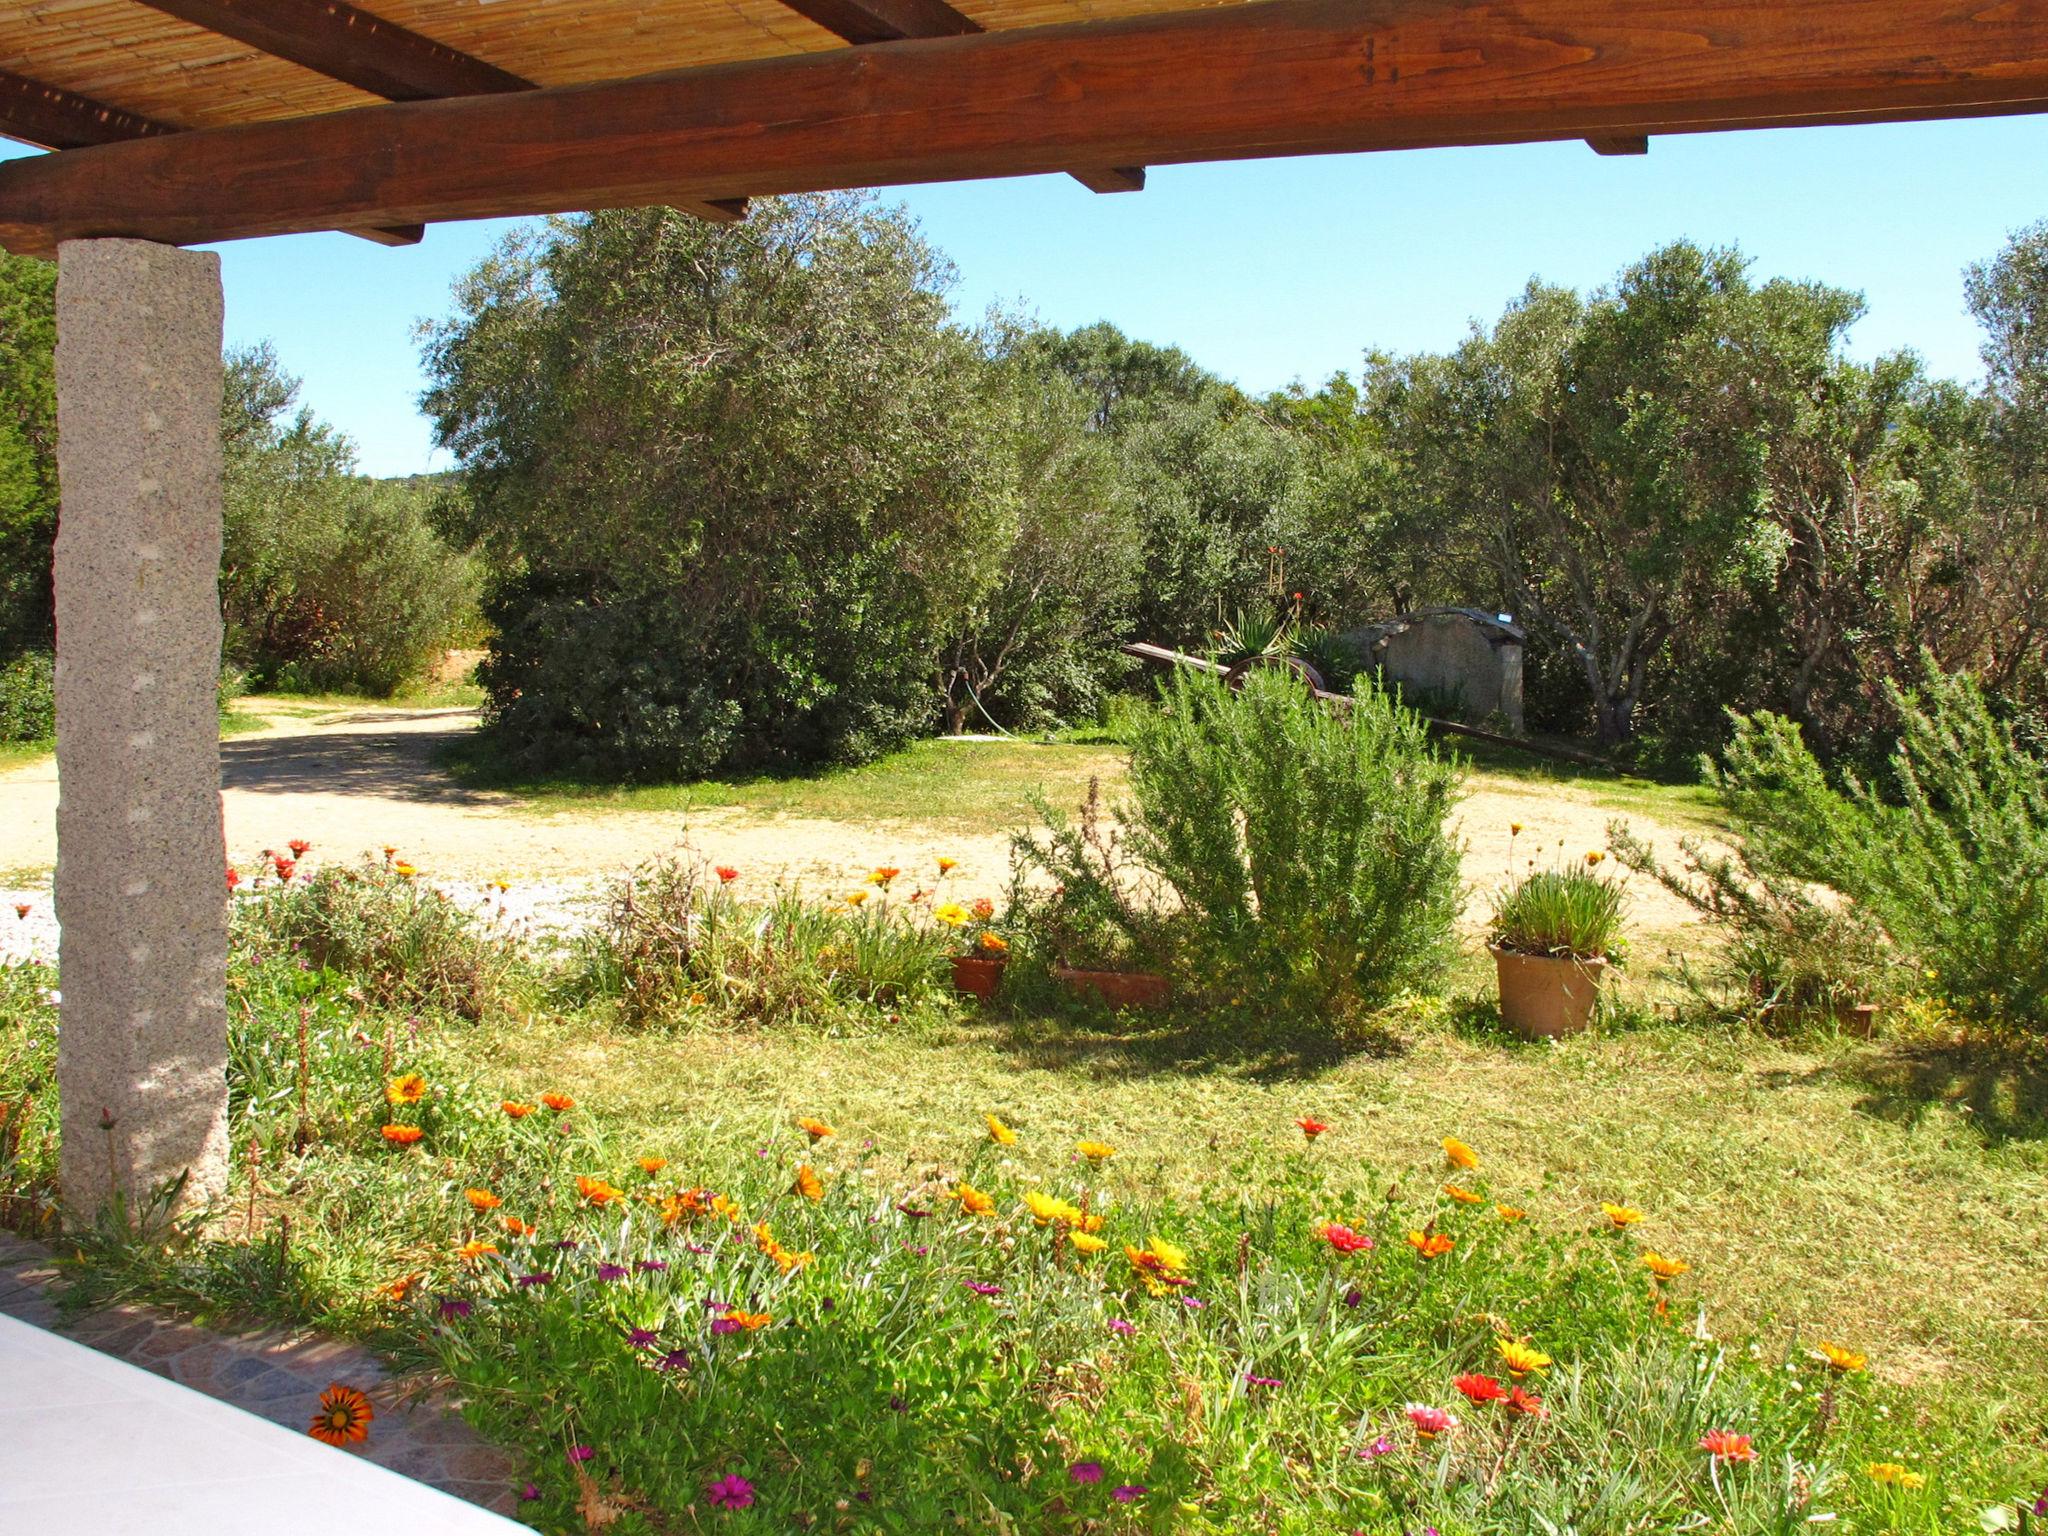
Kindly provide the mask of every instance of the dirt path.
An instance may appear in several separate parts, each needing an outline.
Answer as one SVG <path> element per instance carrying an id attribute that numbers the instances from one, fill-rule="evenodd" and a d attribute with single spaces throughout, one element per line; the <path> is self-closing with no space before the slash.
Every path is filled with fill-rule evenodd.
<path id="1" fill-rule="evenodd" d="M 464 788 L 435 765 L 435 750 L 450 734 L 473 728 L 473 711 L 388 709 L 284 722 L 222 742 L 223 794 L 229 858 L 250 871 L 263 851 L 302 837 L 313 845 L 315 859 L 350 859 L 391 845 L 433 879 L 468 885 L 501 878 L 563 893 L 687 842 L 706 861 L 739 867 L 744 889 L 794 881 L 819 892 L 849 889 L 877 864 L 897 865 L 913 876 L 943 854 L 961 861 L 948 888 L 964 895 L 999 894 L 1007 874 L 1007 836 L 1000 833 L 970 834 L 911 823 L 853 823 L 721 808 L 677 814 L 602 809 L 579 813 L 538 811 L 507 795 Z M 1591 792 L 1568 785 L 1525 786 L 1482 776 L 1458 813 L 1474 890 L 1467 917 L 1484 919 L 1485 896 L 1507 867 L 1509 826 L 1521 822 L 1523 851 L 1541 853 L 1561 841 L 1572 854 L 1603 846 L 1609 812 Z M 45 759 L 0 774 L 0 881 L 47 901 L 47 870 L 55 863 L 55 761 Z M 1686 908 L 1636 881 L 1631 917 L 1643 929 L 1671 928 L 1691 919 Z M 1634 816 L 1634 824 L 1665 851 L 1674 848 L 1678 833 Z"/>

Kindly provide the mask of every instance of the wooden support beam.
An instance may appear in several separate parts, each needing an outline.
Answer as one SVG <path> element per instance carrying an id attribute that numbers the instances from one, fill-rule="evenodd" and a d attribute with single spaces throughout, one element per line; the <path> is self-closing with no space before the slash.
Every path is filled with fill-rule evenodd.
<path id="1" fill-rule="evenodd" d="M 985 32 L 981 25 L 943 0 L 782 0 L 785 5 L 855 46 L 922 38 L 969 36 Z M 1068 173 L 1090 190 L 1099 193 L 1142 191 L 1144 184 L 1144 167 L 1120 167 L 1101 171 L 1077 170 Z"/>
<path id="2" fill-rule="evenodd" d="M 0 71 L 0 135 L 47 149 L 68 149 L 178 131 L 170 126 L 138 114 L 126 112 L 93 99 L 8 72 Z"/>
<path id="3" fill-rule="evenodd" d="M 1319 153 L 2048 111 L 2048 0 L 2004 0 L 1987 8 L 1933 0 L 1267 0 L 1252 4 L 818 52 L 575 87 L 387 106 L 116 143 L 0 165 L 0 244 L 43 253 L 65 236 L 126 235 L 176 243 L 239 238 L 356 223 L 387 225 L 1051 172 L 1079 165 L 1121 166 Z"/>
<path id="4" fill-rule="evenodd" d="M 393 102 L 532 90 L 534 83 L 338 0 L 140 0 L 155 9 Z"/>
<path id="5" fill-rule="evenodd" d="M 1598 154 L 1604 156 L 1638 156 L 1647 154 L 1649 147 L 1648 135 L 1630 134 L 1588 137 L 1585 143 Z"/>

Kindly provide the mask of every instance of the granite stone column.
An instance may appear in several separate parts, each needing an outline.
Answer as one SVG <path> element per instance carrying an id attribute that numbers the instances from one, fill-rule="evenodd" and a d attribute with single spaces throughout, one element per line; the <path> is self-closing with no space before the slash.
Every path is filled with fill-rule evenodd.
<path id="1" fill-rule="evenodd" d="M 55 557 L 57 758 L 60 788 L 56 906 L 60 924 L 61 1191 L 69 1220 L 86 1219 L 118 1194 L 133 1222 L 174 1186 L 180 1211 L 221 1194 L 227 1174 L 225 962 L 227 919 L 216 699 L 220 657 L 222 298 L 218 257 L 147 242 L 100 238 L 61 245 L 57 294 L 60 515 Z"/>

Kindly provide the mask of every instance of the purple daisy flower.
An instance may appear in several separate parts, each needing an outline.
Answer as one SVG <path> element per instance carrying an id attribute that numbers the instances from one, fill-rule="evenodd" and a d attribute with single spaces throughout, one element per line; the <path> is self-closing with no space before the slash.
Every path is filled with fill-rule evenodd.
<path id="1" fill-rule="evenodd" d="M 1103 1465 L 1098 1461 L 1078 1461 L 1070 1466 L 1069 1473 L 1071 1480 L 1078 1484 L 1097 1484 L 1102 1480 L 1104 1473 Z"/>
<path id="2" fill-rule="evenodd" d="M 1117 1502 L 1126 1504 L 1134 1502 L 1143 1496 L 1148 1491 L 1144 1485 L 1122 1485 L 1112 1490 L 1112 1496 Z"/>
<path id="3" fill-rule="evenodd" d="M 922 1257 L 928 1255 L 930 1249 L 926 1246 L 920 1245 L 903 1244 L 904 1250 L 914 1256 Z"/>
<path id="4" fill-rule="evenodd" d="M 602 1263 L 596 1267 L 597 1278 L 601 1281 L 610 1282 L 617 1281 L 625 1278 L 629 1272 L 624 1266 L 612 1263 Z"/>
<path id="5" fill-rule="evenodd" d="M 985 1297 L 992 1297 L 1002 1295 L 1003 1291 L 1001 1286 L 989 1283 L 968 1280 L 962 1282 L 963 1286 L 978 1295 Z"/>
<path id="6" fill-rule="evenodd" d="M 538 1287 L 551 1283 L 554 1278 L 553 1272 L 536 1272 L 517 1277 L 517 1284 L 522 1287 Z"/>
<path id="7" fill-rule="evenodd" d="M 726 1335 L 741 1331 L 742 1325 L 737 1321 L 728 1317 L 722 1317 L 713 1321 L 710 1331 L 715 1335 Z"/>
<path id="8" fill-rule="evenodd" d="M 1206 1309 L 1208 1304 L 1204 1301 L 1193 1297 L 1180 1297 L 1182 1305 L 1188 1309 L 1197 1311 Z"/>
<path id="9" fill-rule="evenodd" d="M 1128 1336 L 1133 1335 L 1137 1332 L 1136 1326 L 1131 1322 L 1122 1318 L 1109 1318 L 1106 1325 L 1110 1330 L 1120 1335 Z"/>
<path id="10" fill-rule="evenodd" d="M 1354 1286 L 1347 1290 L 1342 1300 L 1344 1306 L 1350 1309 L 1355 1309 L 1362 1304 L 1363 1294 L 1359 1287 Z"/>
<path id="11" fill-rule="evenodd" d="M 1284 1384 L 1281 1379 L 1261 1376 L 1246 1370 L 1242 1378 L 1249 1387 L 1277 1388 Z"/>
<path id="12" fill-rule="evenodd" d="M 754 1487 L 743 1477 L 735 1473 L 706 1485 L 705 1492 L 707 1501 L 713 1508 L 748 1509 L 754 1502 Z"/>
<path id="13" fill-rule="evenodd" d="M 455 1321 L 467 1318 L 473 1312 L 473 1303 L 465 1299 L 454 1297 L 445 1297 L 440 1300 L 438 1308 L 440 1316 L 446 1321 Z"/>
<path id="14" fill-rule="evenodd" d="M 574 1251 L 580 1249 L 581 1245 L 580 1239 L 566 1238 L 559 1241 L 554 1245 L 558 1251 Z"/>
<path id="15" fill-rule="evenodd" d="M 686 1350 L 678 1348 L 663 1355 L 658 1363 L 659 1368 L 665 1371 L 685 1371 L 689 1369 L 689 1355 Z"/>
<path id="16" fill-rule="evenodd" d="M 656 1331 L 638 1327 L 631 1328 L 627 1335 L 630 1344 L 637 1348 L 649 1347 L 658 1342 L 659 1336 Z"/>
<path id="17" fill-rule="evenodd" d="M 573 1463 L 581 1464 L 590 1461 L 595 1455 L 594 1448 L 588 1445 L 576 1444 L 569 1448 L 567 1454 L 569 1460 Z"/>
<path id="18" fill-rule="evenodd" d="M 649 1273 L 665 1271 L 669 1265 L 664 1261 L 643 1259 L 635 1261 L 634 1269 L 642 1273 Z"/>

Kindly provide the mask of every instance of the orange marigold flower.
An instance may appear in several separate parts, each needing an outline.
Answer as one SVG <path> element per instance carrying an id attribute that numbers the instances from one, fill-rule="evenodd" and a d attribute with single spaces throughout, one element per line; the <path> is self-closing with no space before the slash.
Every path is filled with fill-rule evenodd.
<path id="1" fill-rule="evenodd" d="M 595 1205 L 605 1205 L 622 1198 L 624 1192 L 601 1178 L 587 1175 L 577 1175 L 575 1181 L 580 1195 L 587 1201 Z"/>
<path id="2" fill-rule="evenodd" d="M 659 1172 L 668 1165 L 668 1159 L 657 1156 L 645 1156 L 638 1159 L 638 1164 L 642 1171 L 650 1176 Z"/>
<path id="3" fill-rule="evenodd" d="M 393 1079 L 386 1084 L 385 1095 L 388 1103 L 394 1106 L 401 1106 L 415 1104 L 423 1100 L 428 1091 L 428 1085 L 423 1076 L 417 1073 L 409 1073 Z"/>
<path id="4" fill-rule="evenodd" d="M 515 1119 L 523 1118 L 534 1110 L 535 1105 L 511 1100 L 501 1101 L 500 1108 L 508 1117 Z"/>
<path id="5" fill-rule="evenodd" d="M 802 1198 L 812 1201 L 821 1201 L 824 1190 L 823 1181 L 815 1170 L 808 1164 L 800 1164 L 796 1171 L 792 1192 Z"/>
<path id="6" fill-rule="evenodd" d="M 1823 1340 L 1817 1344 L 1817 1352 L 1833 1370 L 1845 1374 L 1863 1370 L 1867 1364 L 1867 1355 Z"/>
<path id="7" fill-rule="evenodd" d="M 477 1263 L 484 1255 L 497 1255 L 500 1251 L 496 1245 L 479 1239 L 470 1239 L 455 1250 L 457 1258 L 466 1263 Z M 517 1218 L 507 1218 L 508 1222 Z"/>
<path id="8" fill-rule="evenodd" d="M 576 1101 L 572 1096 L 557 1092 L 548 1092 L 540 1095 L 540 1103 L 552 1111 L 563 1114 L 575 1108 Z"/>
<path id="9" fill-rule="evenodd" d="M 1476 1151 L 1470 1146 L 1456 1137 L 1444 1137 L 1441 1144 L 1447 1159 L 1452 1166 L 1465 1170 L 1472 1170 L 1477 1168 L 1479 1161 Z"/>
<path id="10" fill-rule="evenodd" d="M 1600 1208 L 1614 1227 L 1618 1230 L 1641 1221 L 1644 1213 L 1639 1209 L 1610 1202 L 1602 1202 Z"/>
<path id="11" fill-rule="evenodd" d="M 1433 1259 L 1449 1253 L 1455 1245 L 1455 1240 L 1447 1234 L 1427 1233 L 1420 1231 L 1411 1231 L 1406 1234 L 1406 1240 L 1425 1259 Z"/>
<path id="12" fill-rule="evenodd" d="M 1657 1283 L 1665 1283 L 1690 1271 L 1691 1266 L 1687 1261 L 1662 1255 L 1652 1251 L 1645 1251 L 1642 1256 L 1642 1262 Z"/>
<path id="13" fill-rule="evenodd" d="M 421 1140 L 424 1134 L 421 1127 L 403 1124 L 388 1124 L 382 1127 L 381 1135 L 390 1143 L 399 1146 L 409 1146 Z"/>
<path id="14" fill-rule="evenodd" d="M 963 1212 L 977 1216 L 985 1216 L 994 1214 L 995 1204 L 992 1196 L 963 1181 L 951 1195 L 960 1205 Z"/>
<path id="15" fill-rule="evenodd" d="M 1750 1435 L 1719 1429 L 1707 1431 L 1698 1443 L 1700 1449 L 1707 1451 L 1715 1462 L 1754 1462 L 1757 1458 Z"/>
<path id="16" fill-rule="evenodd" d="M 327 1444 L 338 1447 L 365 1441 L 374 1413 L 370 1400 L 358 1389 L 335 1381 L 319 1395 L 319 1408 L 312 1418 L 308 1433 Z"/>
<path id="17" fill-rule="evenodd" d="M 1468 1204 L 1477 1204 L 1484 1203 L 1484 1197 L 1454 1184 L 1445 1184 L 1442 1192 L 1459 1203 Z"/>
<path id="18" fill-rule="evenodd" d="M 982 950 L 991 954 L 1005 954 L 1009 947 L 1008 941 L 992 931 L 984 931 L 979 936 L 977 942 Z"/>
<path id="19" fill-rule="evenodd" d="M 1311 1142 L 1330 1129 L 1329 1123 L 1311 1116 L 1301 1116 L 1294 1122 L 1307 1140 Z"/>
<path id="20" fill-rule="evenodd" d="M 502 1199 L 490 1190 L 481 1188 L 469 1188 L 465 1190 L 465 1198 L 476 1211 L 483 1212 L 498 1208 L 502 1203 Z"/>
<path id="21" fill-rule="evenodd" d="M 834 1135 L 834 1128 L 822 1120 L 812 1116 L 803 1116 L 795 1121 L 796 1126 L 805 1132 L 811 1141 L 815 1143 Z"/>
<path id="22" fill-rule="evenodd" d="M 1526 1217 L 1526 1211 L 1520 1208 L 1509 1205 L 1502 1204 L 1496 1206 L 1497 1212 L 1502 1220 L 1510 1222 L 1522 1220 Z"/>

